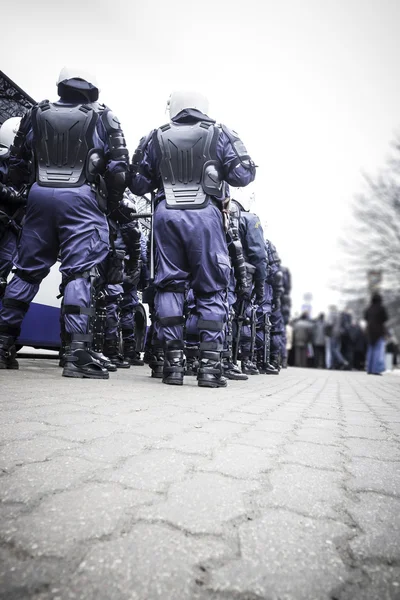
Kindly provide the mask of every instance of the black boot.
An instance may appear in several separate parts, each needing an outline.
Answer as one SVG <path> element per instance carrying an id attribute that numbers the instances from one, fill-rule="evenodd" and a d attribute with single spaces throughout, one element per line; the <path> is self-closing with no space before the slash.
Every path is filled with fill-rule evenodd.
<path id="1" fill-rule="evenodd" d="M 111 362 L 113 364 L 118 368 L 123 368 L 127 369 L 131 367 L 128 361 L 126 361 L 119 351 L 119 341 L 116 337 L 111 339 L 107 339 L 105 340 L 103 353 Z"/>
<path id="2" fill-rule="evenodd" d="M 184 352 L 186 357 L 185 366 L 185 375 L 190 376 L 196 376 L 198 372 L 199 364 L 199 347 L 194 345 L 192 346 L 186 346 Z"/>
<path id="3" fill-rule="evenodd" d="M 109 378 L 108 370 L 101 365 L 92 355 L 84 342 L 76 342 L 72 341 L 70 346 L 64 356 L 65 363 L 62 375 L 65 377 L 78 378 L 105 379 Z"/>
<path id="4" fill-rule="evenodd" d="M 151 378 L 163 378 L 164 353 L 163 349 L 159 347 L 153 347 L 153 350 L 149 356 L 149 360 L 148 364 L 151 369 Z"/>
<path id="5" fill-rule="evenodd" d="M 235 365 L 232 361 L 230 357 L 222 358 L 222 364 L 223 374 L 225 378 L 232 380 L 248 380 L 248 376 L 242 372 L 238 365 Z"/>
<path id="6" fill-rule="evenodd" d="M 11 336 L 0 335 L 0 369 L 6 369 L 15 370 L 19 369 L 19 364 L 16 358 L 15 338 Z"/>
<path id="7" fill-rule="evenodd" d="M 283 369 L 287 369 L 288 365 L 288 363 L 287 356 L 283 356 L 285 357 L 282 357 L 281 364 L 281 368 Z"/>
<path id="8" fill-rule="evenodd" d="M 280 354 L 278 353 L 273 353 L 275 354 L 271 354 L 270 361 L 270 366 L 274 369 L 279 373 L 281 368 L 280 363 Z M 270 373 L 269 373 L 267 370 L 267 374 L 272 374 Z"/>
<path id="9" fill-rule="evenodd" d="M 266 367 L 265 374 L 270 375 L 279 375 L 280 370 L 270 363 L 267 363 Z"/>
<path id="10" fill-rule="evenodd" d="M 250 357 L 243 357 L 241 362 L 242 372 L 243 373 L 247 375 L 258 375 L 259 371 L 255 363 L 251 361 Z"/>
<path id="11" fill-rule="evenodd" d="M 199 369 L 197 377 L 198 387 L 207 387 L 214 388 L 227 386 L 227 379 L 222 374 L 221 352 L 215 351 L 200 350 L 200 360 Z"/>
<path id="12" fill-rule="evenodd" d="M 179 340 L 167 341 L 164 355 L 163 378 L 163 383 L 170 385 L 183 385 L 184 375 L 184 354 L 183 350 L 184 346 L 182 341 Z"/>
<path id="13" fill-rule="evenodd" d="M 277 375 L 279 374 L 279 370 L 277 369 L 268 362 L 264 363 L 264 355 L 263 351 L 258 351 L 257 354 L 257 367 L 260 373 L 260 374 Z"/>
<path id="14" fill-rule="evenodd" d="M 95 359 L 100 363 L 102 367 L 106 369 L 110 372 L 116 372 L 117 370 L 117 366 L 111 362 L 112 361 L 101 352 L 97 352 L 93 350 L 89 350 L 90 353 L 93 357 Z"/>
<path id="15" fill-rule="evenodd" d="M 142 366 L 146 363 L 140 358 L 140 353 L 136 351 L 136 344 L 135 339 L 130 338 L 123 340 L 123 351 L 124 359 L 130 363 L 130 365 L 137 366 Z"/>

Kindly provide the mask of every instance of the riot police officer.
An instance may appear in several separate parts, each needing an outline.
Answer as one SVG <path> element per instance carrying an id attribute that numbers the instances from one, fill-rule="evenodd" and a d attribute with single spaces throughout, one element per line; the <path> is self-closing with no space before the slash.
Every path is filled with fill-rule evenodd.
<path id="1" fill-rule="evenodd" d="M 232 190 L 232 204 L 236 206 L 239 233 L 248 272 L 249 286 L 249 293 L 245 299 L 241 299 L 235 306 L 237 318 L 245 321 L 245 325 L 241 329 L 241 334 L 239 339 L 242 368 L 243 373 L 252 375 L 260 374 L 254 361 L 256 337 L 256 306 L 261 305 L 264 299 L 264 288 L 267 275 L 267 258 L 265 250 L 264 235 L 259 217 L 254 213 L 250 209 L 252 199 L 246 189 Z"/>
<path id="2" fill-rule="evenodd" d="M 7 185 L 8 181 L 8 167 L 10 152 L 10 148 L 14 140 L 15 135 L 18 130 L 21 119 L 20 117 L 12 117 L 4 122 L 0 128 L 0 300 L 3 296 L 6 288 L 7 278 L 11 271 L 12 267 L 17 255 L 17 242 L 21 227 L 21 222 L 23 217 L 25 200 L 19 197 L 16 191 Z"/>
<path id="3" fill-rule="evenodd" d="M 222 387 L 228 384 L 222 375 L 221 356 L 227 312 L 226 296 L 230 272 L 230 264 L 222 214 L 224 195 L 223 182 L 238 187 L 248 185 L 255 178 L 255 166 L 237 134 L 208 116 L 208 100 L 198 92 L 173 92 L 169 102 L 170 122 L 152 132 L 142 140 L 134 156 L 131 189 L 137 195 L 156 190 L 154 224 L 156 271 L 155 277 L 158 336 L 164 347 L 163 383 L 182 386 L 184 374 L 184 347 L 183 334 L 185 290 L 190 286 L 195 294 L 200 336 L 199 353 L 200 361 L 197 378 L 199 387 Z"/>
<path id="4" fill-rule="evenodd" d="M 56 84 L 60 98 L 57 102 L 43 101 L 33 107 L 22 120 L 10 154 L 10 179 L 19 183 L 33 183 L 28 196 L 26 217 L 20 243 L 16 274 L 7 287 L 0 316 L 0 368 L 8 368 L 15 352 L 15 341 L 19 334 L 23 318 L 42 281 L 59 255 L 61 262 L 60 270 L 63 275 L 65 326 L 71 342 L 65 357 L 63 376 L 108 379 L 108 371 L 88 352 L 92 339 L 91 321 L 94 311 L 93 289 L 97 275 L 96 266 L 106 258 L 109 248 L 109 232 L 105 213 L 119 204 L 126 185 L 128 154 L 119 121 L 109 108 L 97 103 L 99 90 L 94 78 L 82 71 L 63 68 Z"/>

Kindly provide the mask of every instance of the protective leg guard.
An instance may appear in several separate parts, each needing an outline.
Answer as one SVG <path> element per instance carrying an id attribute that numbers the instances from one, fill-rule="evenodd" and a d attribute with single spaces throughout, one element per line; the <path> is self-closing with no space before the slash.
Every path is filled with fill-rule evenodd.
<path id="1" fill-rule="evenodd" d="M 222 374 L 221 352 L 219 351 L 204 350 L 200 349 L 200 363 L 197 377 L 198 387 L 204 387 L 215 388 L 227 386 L 227 379 Z"/>
<path id="2" fill-rule="evenodd" d="M 165 347 L 163 374 L 163 383 L 170 385 L 183 385 L 184 375 L 184 354 L 183 350 L 184 346 L 182 341 L 178 340 L 174 340 L 172 341 L 167 341 Z"/>
<path id="3" fill-rule="evenodd" d="M 194 345 L 192 346 L 186 346 L 184 351 L 186 356 L 185 369 L 185 375 L 190 376 L 196 376 L 198 372 L 199 364 L 199 346 Z"/>
<path id="4" fill-rule="evenodd" d="M 151 354 L 149 356 L 149 366 L 151 369 L 151 378 L 163 378 L 164 353 L 163 349 L 159 347 L 153 347 Z"/>
<path id="5" fill-rule="evenodd" d="M 113 364 L 118 368 L 123 368 L 127 369 L 130 368 L 130 363 L 120 354 L 119 349 L 119 341 L 117 338 L 105 339 L 104 349 L 103 353 L 110 361 Z"/>
<path id="6" fill-rule="evenodd" d="M 108 379 L 109 375 L 108 370 L 103 367 L 91 354 L 84 342 L 78 342 L 72 341 L 70 347 L 65 355 L 65 365 L 63 371 L 62 376 L 66 377 L 77 378 L 104 379 Z"/>
<path id="7" fill-rule="evenodd" d="M 246 374 L 247 375 L 258 375 L 259 371 L 255 363 L 251 361 L 250 357 L 248 356 L 242 356 L 241 365 L 242 369 L 242 373 Z"/>
<path id="8" fill-rule="evenodd" d="M 227 358 L 222 358 L 222 364 L 223 374 L 227 379 L 234 380 L 248 380 L 248 376 L 242 372 L 239 366 L 234 364 L 231 359 Z"/>
<path id="9" fill-rule="evenodd" d="M 19 364 L 16 358 L 15 338 L 12 336 L 0 335 L 0 369 L 6 369 L 15 370 L 19 369 Z"/>

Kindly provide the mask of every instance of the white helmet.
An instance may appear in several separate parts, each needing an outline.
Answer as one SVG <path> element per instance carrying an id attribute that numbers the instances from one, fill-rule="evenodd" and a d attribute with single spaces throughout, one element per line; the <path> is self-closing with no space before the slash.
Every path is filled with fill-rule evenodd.
<path id="1" fill-rule="evenodd" d="M 70 88 L 74 88 L 81 93 L 87 96 L 89 101 L 94 102 L 98 99 L 99 92 L 100 90 L 95 76 L 81 68 L 62 67 L 57 82 L 59 96 L 62 96 L 66 86 Z"/>
<path id="2" fill-rule="evenodd" d="M 209 103 L 207 98 L 201 93 L 194 91 L 175 91 L 171 93 L 167 106 L 169 110 L 170 119 L 172 120 L 178 113 L 187 108 L 197 109 L 202 113 L 208 115 Z"/>
<path id="3" fill-rule="evenodd" d="M 12 117 L 3 122 L 0 128 L 0 146 L 9 149 L 13 142 L 16 134 L 18 131 L 22 117 Z"/>
<path id="4" fill-rule="evenodd" d="M 255 202 L 255 196 L 254 192 L 249 189 L 241 187 L 242 188 L 231 188 L 230 193 L 231 199 L 239 203 L 244 211 L 250 211 Z"/>

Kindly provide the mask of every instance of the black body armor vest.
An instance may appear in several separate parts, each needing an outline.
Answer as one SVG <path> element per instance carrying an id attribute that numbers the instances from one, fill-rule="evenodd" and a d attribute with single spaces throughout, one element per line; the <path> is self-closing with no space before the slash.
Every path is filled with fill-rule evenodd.
<path id="1" fill-rule="evenodd" d="M 49 187 L 79 187 L 88 180 L 87 167 L 88 158 L 94 148 L 93 135 L 98 115 L 94 108 L 88 105 L 82 105 L 70 106 L 44 101 L 32 110 L 32 121 L 34 136 L 34 146 L 36 162 L 36 181 L 40 186 Z"/>
<path id="2" fill-rule="evenodd" d="M 217 160 L 216 149 L 219 132 L 218 127 L 210 123 L 201 121 L 192 125 L 171 123 L 162 127 L 155 132 L 155 145 L 160 162 L 160 169 L 167 207 L 175 209 L 196 209 L 205 207 L 209 201 L 209 196 L 222 197 L 223 187 L 219 164 Z"/>

